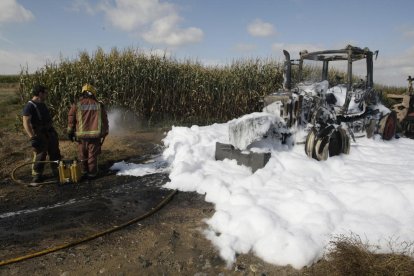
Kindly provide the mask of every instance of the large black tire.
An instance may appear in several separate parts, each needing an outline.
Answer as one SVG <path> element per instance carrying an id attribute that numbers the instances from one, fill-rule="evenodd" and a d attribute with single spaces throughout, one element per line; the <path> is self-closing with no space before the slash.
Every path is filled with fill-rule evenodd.
<path id="1" fill-rule="evenodd" d="M 342 128 L 338 128 L 339 133 L 340 131 L 342 142 L 342 151 L 341 153 L 345 154 L 349 154 L 350 152 L 350 137 L 346 131 L 346 130 Z"/>
<path id="2" fill-rule="evenodd" d="M 316 160 L 321 161 L 327 160 L 329 156 L 329 149 L 330 139 L 330 135 L 325 135 L 327 136 L 320 137 L 316 139 L 315 144 L 315 148 Z"/>
<path id="3" fill-rule="evenodd" d="M 317 135 L 315 128 L 308 134 L 305 145 L 305 151 L 308 156 L 320 161 L 326 160 L 330 157 L 342 154 L 349 154 L 350 148 L 350 140 L 348 135 L 344 129 L 340 128 L 340 127 L 335 129 L 332 125 L 326 128 Z"/>

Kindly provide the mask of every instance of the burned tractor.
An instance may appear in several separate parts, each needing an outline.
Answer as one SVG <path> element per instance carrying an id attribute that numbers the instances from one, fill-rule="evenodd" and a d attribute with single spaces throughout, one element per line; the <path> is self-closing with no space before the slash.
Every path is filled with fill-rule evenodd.
<path id="1" fill-rule="evenodd" d="M 298 60 L 291 60 L 289 52 L 283 51 L 285 57 L 283 89 L 264 97 L 264 107 L 262 115 L 242 117 L 229 123 L 230 145 L 216 144 L 216 159 L 232 158 L 243 164 L 253 167 L 250 163 L 248 150 L 253 147 L 247 143 L 257 144 L 262 139 L 278 139 L 283 143 L 305 143 L 305 151 L 308 156 L 317 160 L 325 160 L 330 156 L 350 153 L 350 139 L 365 136 L 369 138 L 379 133 L 384 140 L 390 140 L 395 136 L 397 120 L 395 112 L 390 110 L 380 103 L 380 93 L 374 89 L 373 76 L 373 59 L 378 55 L 378 51 L 373 52 L 366 48 L 360 48 L 349 45 L 343 49 L 312 52 L 302 51 Z M 353 66 L 356 62 L 359 70 L 364 67 L 365 79 L 357 79 L 353 72 Z M 260 164 L 265 163 L 268 157 L 262 152 L 263 158 L 258 158 L 258 153 L 254 153 Z M 272 119 L 274 123 L 264 123 L 269 113 L 277 117 Z M 346 71 L 333 77 L 330 71 L 330 66 L 337 72 Z"/>
<path id="2" fill-rule="evenodd" d="M 392 100 L 398 102 L 392 105 L 392 109 L 396 114 L 400 131 L 407 137 L 414 138 L 414 94 L 413 83 L 414 79 L 410 75 L 407 80 L 408 82 L 408 87 L 406 92 L 404 95 L 394 94 L 388 94 L 387 97 Z"/>
<path id="3" fill-rule="evenodd" d="M 384 140 L 389 140 L 394 137 L 396 129 L 396 115 L 379 102 L 380 93 L 374 89 L 373 76 L 373 57 L 378 55 L 378 51 L 372 53 L 368 48 L 363 49 L 349 45 L 345 49 L 313 52 L 301 51 L 299 60 L 291 60 L 288 52 L 284 51 L 285 59 L 285 75 L 284 90 L 272 94 L 264 98 L 265 110 L 269 110 L 269 106 L 276 104 L 280 107 L 280 116 L 285 119 L 288 127 L 293 127 L 297 130 L 303 129 L 307 135 L 305 142 L 305 151 L 308 156 L 320 160 L 325 160 L 330 156 L 334 156 L 343 153 L 349 153 L 350 137 L 355 141 L 355 138 L 365 136 L 369 138 L 376 134 L 380 134 Z M 331 63 L 341 61 L 346 64 L 346 71 L 345 78 L 337 76 L 329 83 L 329 67 Z M 312 75 L 310 80 L 305 79 L 305 61 L 320 62 L 321 66 L 317 65 L 312 68 L 320 68 L 321 72 L 319 76 Z M 353 64 L 358 61 L 365 61 L 365 64 L 359 62 L 358 67 L 365 67 L 366 78 L 357 80 L 353 73 Z M 292 68 L 294 64 L 298 66 L 296 83 L 292 83 Z"/>

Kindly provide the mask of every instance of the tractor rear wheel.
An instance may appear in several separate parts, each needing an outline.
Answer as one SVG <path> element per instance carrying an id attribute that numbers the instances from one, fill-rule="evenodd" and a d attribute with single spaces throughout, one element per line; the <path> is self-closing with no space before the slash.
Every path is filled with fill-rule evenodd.
<path id="1" fill-rule="evenodd" d="M 397 117 L 395 112 L 393 111 L 385 116 L 381 119 L 380 126 L 381 124 L 380 131 L 379 131 L 382 136 L 383 139 L 386 140 L 390 140 L 394 137 L 396 133 L 397 121 Z"/>

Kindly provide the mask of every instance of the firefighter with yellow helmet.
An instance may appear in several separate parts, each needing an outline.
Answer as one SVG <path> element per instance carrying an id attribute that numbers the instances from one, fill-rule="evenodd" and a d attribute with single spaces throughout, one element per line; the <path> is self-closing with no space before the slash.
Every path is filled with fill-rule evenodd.
<path id="1" fill-rule="evenodd" d="M 96 99 L 96 88 L 90 84 L 85 84 L 82 88 L 81 96 L 78 102 L 72 105 L 69 111 L 68 118 L 68 127 L 67 131 L 69 139 L 73 141 L 78 140 L 78 157 L 82 162 L 82 174 L 90 179 L 95 178 L 98 173 L 98 156 L 101 152 L 101 146 L 109 130 L 107 113 L 103 104 Z"/>

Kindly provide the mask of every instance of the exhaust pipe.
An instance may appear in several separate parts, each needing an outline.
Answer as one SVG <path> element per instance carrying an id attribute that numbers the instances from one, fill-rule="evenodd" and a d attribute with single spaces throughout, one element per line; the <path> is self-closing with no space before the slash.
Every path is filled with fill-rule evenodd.
<path id="1" fill-rule="evenodd" d="M 284 79 L 283 86 L 284 90 L 286 90 L 290 91 L 291 89 L 291 66 L 290 55 L 288 51 L 284 50 L 283 51 L 285 57 L 284 68 L 284 73 L 283 75 Z"/>

